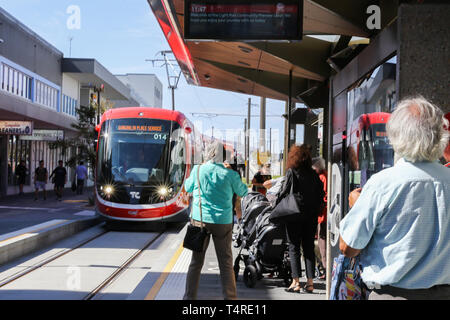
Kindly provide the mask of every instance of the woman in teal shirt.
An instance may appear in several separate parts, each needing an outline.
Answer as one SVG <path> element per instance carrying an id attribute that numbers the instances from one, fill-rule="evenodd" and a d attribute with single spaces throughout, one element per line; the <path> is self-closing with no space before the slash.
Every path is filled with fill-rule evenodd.
<path id="1" fill-rule="evenodd" d="M 223 293 L 224 299 L 236 299 L 236 284 L 233 269 L 233 262 L 231 246 L 232 238 L 233 219 L 232 202 L 233 193 L 241 197 L 245 196 L 248 192 L 247 186 L 241 181 L 239 174 L 231 169 L 227 169 L 223 164 L 224 158 L 224 147 L 222 143 L 216 140 L 208 146 L 206 157 L 207 162 L 201 165 L 199 171 L 199 176 L 202 211 L 202 219 L 200 218 L 199 199 L 199 187 L 197 182 L 198 166 L 194 166 L 189 177 L 185 183 L 185 188 L 187 192 L 193 194 L 193 202 L 192 215 L 193 223 L 199 225 L 202 220 L 205 227 L 212 236 L 220 270 Z M 197 298 L 197 293 L 201 270 L 204 262 L 205 254 L 209 244 L 209 236 L 205 241 L 203 252 L 192 252 L 192 259 L 188 270 L 184 300 L 192 300 Z"/>

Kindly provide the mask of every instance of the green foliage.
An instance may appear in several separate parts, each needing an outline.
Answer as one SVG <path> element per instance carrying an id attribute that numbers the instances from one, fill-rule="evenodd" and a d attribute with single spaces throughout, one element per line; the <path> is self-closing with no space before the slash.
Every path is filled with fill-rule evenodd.
<path id="1" fill-rule="evenodd" d="M 78 122 L 71 125 L 71 126 L 78 131 L 75 137 L 57 141 L 50 143 L 49 147 L 52 149 L 61 148 L 63 154 L 66 154 L 69 149 L 76 150 L 76 151 L 66 162 L 66 166 L 74 167 L 81 161 L 83 161 L 92 168 L 95 169 L 96 159 L 96 145 L 97 133 L 95 129 L 96 108 L 91 104 L 90 106 L 81 106 L 76 110 L 78 117 Z"/>

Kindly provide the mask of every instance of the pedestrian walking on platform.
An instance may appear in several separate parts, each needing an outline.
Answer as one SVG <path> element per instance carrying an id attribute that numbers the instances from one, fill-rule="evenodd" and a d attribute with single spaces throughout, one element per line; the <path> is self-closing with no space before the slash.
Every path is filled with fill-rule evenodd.
<path id="1" fill-rule="evenodd" d="M 233 261 L 231 245 L 232 239 L 232 231 L 233 207 L 232 203 L 233 193 L 243 198 L 248 192 L 247 186 L 242 181 L 238 173 L 234 170 L 225 168 L 224 163 L 224 145 L 217 140 L 208 146 L 206 156 L 206 162 L 200 166 L 198 176 L 199 184 L 197 180 L 198 165 L 194 166 L 189 177 L 185 183 L 186 192 L 193 194 L 192 217 L 194 225 L 200 225 L 202 220 L 205 227 L 212 237 L 219 265 L 223 293 L 224 299 L 236 299 L 236 283 L 233 268 Z M 208 235 L 202 252 L 192 251 L 192 258 L 187 275 L 185 293 L 183 299 L 188 300 L 196 300 L 201 272 L 210 239 Z M 201 216 L 199 205 L 200 196 L 202 209 Z"/>
<path id="2" fill-rule="evenodd" d="M 362 188 L 352 192 L 349 197 L 350 211 L 340 223 L 340 249 L 346 257 L 356 257 L 359 253 L 362 269 L 362 280 L 369 289 L 369 300 L 392 299 L 450 299 L 450 230 L 450 172 L 437 161 L 442 155 L 448 143 L 449 134 L 444 128 L 445 122 L 442 111 L 421 96 L 401 101 L 387 123 L 387 134 L 395 152 L 395 165 L 373 175 Z"/>
<path id="3" fill-rule="evenodd" d="M 270 170 L 270 163 L 265 163 L 267 164 L 262 165 L 258 171 L 254 176 L 252 180 L 252 190 L 255 191 L 259 192 L 265 196 L 267 191 L 266 187 L 264 186 L 264 182 L 271 180 L 272 178 Z"/>
<path id="4" fill-rule="evenodd" d="M 233 194 L 233 200 L 232 198 L 233 208 L 233 224 L 236 222 L 240 221 L 242 218 L 241 202 L 241 198 L 239 197 L 235 194 Z M 237 161 L 237 157 L 227 152 L 227 156 L 224 162 L 224 166 L 228 169 L 234 170 L 238 173 L 240 178 L 242 178 L 240 171 L 238 169 Z"/>
<path id="5" fill-rule="evenodd" d="M 35 199 L 33 200 L 37 201 L 38 199 L 38 193 L 39 189 L 42 189 L 43 191 L 44 200 L 46 200 L 46 186 L 48 179 L 48 172 L 46 168 L 44 166 L 44 160 L 40 160 L 38 169 L 36 168 L 34 177 L 35 187 Z"/>
<path id="6" fill-rule="evenodd" d="M 318 219 L 318 226 L 317 235 L 318 245 L 320 253 L 322 266 L 324 269 L 324 273 L 318 277 L 320 278 L 318 279 L 325 280 L 326 276 L 326 268 L 327 264 L 326 255 L 326 246 L 327 224 L 327 209 L 326 205 L 327 201 L 327 173 L 325 165 L 325 161 L 322 157 L 317 157 L 312 160 L 312 166 L 313 168 L 319 176 L 320 180 L 322 181 L 324 193 L 324 205 L 322 210 L 319 214 Z"/>
<path id="7" fill-rule="evenodd" d="M 303 200 L 302 204 L 298 204 L 304 211 L 295 215 L 289 216 L 289 221 L 286 225 L 287 239 L 289 243 L 289 255 L 291 266 L 292 277 L 293 281 L 286 291 L 296 293 L 312 293 L 314 289 L 313 285 L 313 281 L 315 269 L 315 246 L 314 242 L 317 229 L 318 214 L 322 210 L 324 194 L 322 182 L 317 174 L 312 168 L 312 162 L 310 150 L 306 144 L 299 146 L 295 145 L 291 147 L 288 156 L 286 178 L 277 196 L 275 207 L 283 198 L 291 193 L 291 186 L 293 194 L 299 194 Z M 300 257 L 300 249 L 302 247 L 306 268 L 307 284 L 302 288 L 300 285 L 301 270 Z"/>
<path id="8" fill-rule="evenodd" d="M 63 166 L 63 162 L 64 161 L 60 160 L 58 162 L 58 166 L 54 169 L 50 176 L 50 178 L 55 177 L 52 179 L 52 183 L 54 183 L 54 188 L 57 196 L 57 200 L 61 201 L 63 192 L 64 186 L 67 182 L 67 171 Z"/>
<path id="9" fill-rule="evenodd" d="M 17 178 L 17 183 L 19 186 L 19 195 L 24 195 L 23 188 L 24 185 L 26 181 L 26 177 L 28 173 L 27 171 L 28 171 L 24 160 L 21 160 L 19 164 L 16 168 L 15 170 L 15 174 Z"/>
<path id="10" fill-rule="evenodd" d="M 84 161 L 80 161 L 78 166 L 76 168 L 75 172 L 77 180 L 77 194 L 79 195 L 83 194 L 83 189 L 85 181 L 87 177 L 87 169 L 84 165 Z"/>

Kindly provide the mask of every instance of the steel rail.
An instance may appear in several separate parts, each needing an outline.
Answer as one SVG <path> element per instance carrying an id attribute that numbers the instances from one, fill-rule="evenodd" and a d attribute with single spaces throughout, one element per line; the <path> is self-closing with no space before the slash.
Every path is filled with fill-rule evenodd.
<path id="1" fill-rule="evenodd" d="M 0 288 L 5 286 L 40 268 L 61 257 L 77 249 L 98 238 L 111 231 L 106 230 L 84 241 L 77 245 L 72 248 L 67 249 L 49 258 L 45 259 L 39 263 L 25 270 L 15 274 L 3 280 L 0 284 Z"/>
<path id="2" fill-rule="evenodd" d="M 82 300 L 91 300 L 102 290 L 111 283 L 134 261 L 149 247 L 162 235 L 165 233 L 162 231 L 153 238 L 142 248 L 138 250 L 126 261 L 117 269 L 106 279 L 87 295 Z"/>

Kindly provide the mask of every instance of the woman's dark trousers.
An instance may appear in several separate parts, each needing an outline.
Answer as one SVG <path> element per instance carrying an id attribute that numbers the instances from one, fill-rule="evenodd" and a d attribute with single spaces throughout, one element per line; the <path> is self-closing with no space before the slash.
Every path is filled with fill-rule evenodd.
<path id="1" fill-rule="evenodd" d="M 302 248 L 306 269 L 306 274 L 307 278 L 314 278 L 315 266 L 315 255 L 314 248 L 315 232 L 318 224 L 305 219 L 303 220 L 287 223 L 286 225 L 287 239 L 289 243 L 289 253 L 292 275 L 293 278 L 301 278 L 300 247 Z"/>

